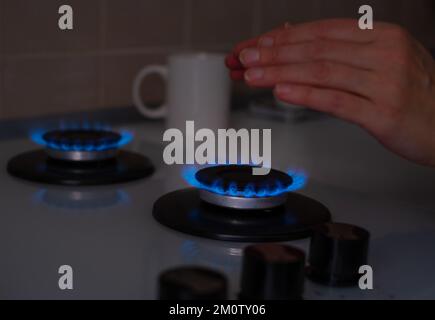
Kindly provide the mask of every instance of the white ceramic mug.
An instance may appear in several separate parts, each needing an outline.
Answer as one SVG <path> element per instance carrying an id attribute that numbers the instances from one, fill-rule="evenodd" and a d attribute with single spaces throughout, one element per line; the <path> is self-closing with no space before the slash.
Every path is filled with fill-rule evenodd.
<path id="1" fill-rule="evenodd" d="M 133 102 L 140 113 L 149 118 L 166 118 L 167 128 L 175 128 L 184 129 L 186 121 L 195 120 L 195 128 L 207 128 L 215 130 L 219 128 L 227 128 L 230 100 L 230 80 L 224 62 L 225 58 L 224 54 L 206 53 L 184 53 L 170 56 L 168 66 L 156 65 L 147 66 L 139 72 L 134 81 L 133 88 Z M 167 95 L 166 102 L 156 109 L 152 109 L 142 101 L 140 94 L 141 81 L 150 74 L 158 74 L 167 82 Z"/>

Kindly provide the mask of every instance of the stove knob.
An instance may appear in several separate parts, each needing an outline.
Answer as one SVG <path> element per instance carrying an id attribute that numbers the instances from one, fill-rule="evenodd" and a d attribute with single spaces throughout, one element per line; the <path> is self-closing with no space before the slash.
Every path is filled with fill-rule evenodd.
<path id="1" fill-rule="evenodd" d="M 206 268 L 198 267 L 182 267 L 169 270 L 161 274 L 159 278 L 159 300 L 227 300 L 227 281 L 225 276 L 218 272 Z"/>
<path id="2" fill-rule="evenodd" d="M 244 252 L 242 271 L 240 299 L 245 300 L 297 300 L 302 299 L 304 285 L 305 252 L 289 246 L 274 244 L 261 244 L 247 247 Z"/>
<path id="3" fill-rule="evenodd" d="M 326 223 L 315 228 L 311 239 L 307 275 L 312 281 L 332 286 L 350 286 L 357 285 L 360 277 L 358 272 L 360 267 L 367 264 L 367 260 L 370 235 L 368 231 L 356 226 L 338 223 Z"/>

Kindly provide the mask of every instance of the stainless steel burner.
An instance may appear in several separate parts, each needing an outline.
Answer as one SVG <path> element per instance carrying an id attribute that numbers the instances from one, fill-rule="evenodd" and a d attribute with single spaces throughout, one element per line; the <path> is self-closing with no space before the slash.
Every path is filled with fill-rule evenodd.
<path id="1" fill-rule="evenodd" d="M 277 196 L 265 197 L 239 197 L 224 195 L 217 194 L 206 190 L 200 190 L 200 199 L 208 203 L 222 207 L 243 210 L 261 210 L 275 208 L 281 206 L 285 204 L 287 199 L 287 194 L 281 194 Z"/>
<path id="2" fill-rule="evenodd" d="M 45 150 L 48 156 L 53 159 L 67 161 L 81 161 L 85 162 L 94 161 L 99 161 L 111 159 L 117 156 L 118 152 L 118 149 L 111 149 L 100 151 L 69 151 L 57 150 L 47 147 Z"/>
<path id="3" fill-rule="evenodd" d="M 288 197 L 288 191 L 293 182 L 293 178 L 282 172 L 272 169 L 268 175 L 264 176 L 256 176 L 252 175 L 252 166 L 242 165 L 225 165 L 206 168 L 196 172 L 195 177 L 199 184 L 200 196 L 201 200 L 214 205 L 227 208 L 243 210 L 261 210 L 275 208 L 284 205 Z"/>

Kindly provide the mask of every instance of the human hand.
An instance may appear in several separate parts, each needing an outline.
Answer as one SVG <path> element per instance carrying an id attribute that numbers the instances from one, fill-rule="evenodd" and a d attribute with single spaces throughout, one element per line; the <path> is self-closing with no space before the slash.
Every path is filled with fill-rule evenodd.
<path id="1" fill-rule="evenodd" d="M 244 79 L 249 86 L 274 88 L 275 96 L 285 102 L 304 106 L 333 115 L 361 126 L 392 151 L 408 159 L 421 164 L 435 166 L 435 61 L 425 48 L 419 43 L 405 30 L 398 26 L 386 23 L 375 23 L 374 30 L 359 30 L 357 20 L 339 19 L 313 22 L 277 29 L 253 39 L 240 43 L 227 58 L 227 65 L 231 70 L 232 79 Z"/>

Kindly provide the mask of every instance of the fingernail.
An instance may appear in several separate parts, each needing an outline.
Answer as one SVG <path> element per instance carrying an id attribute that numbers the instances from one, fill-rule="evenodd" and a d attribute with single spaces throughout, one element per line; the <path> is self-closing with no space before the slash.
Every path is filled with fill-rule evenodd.
<path id="1" fill-rule="evenodd" d="M 283 95 L 288 94 L 290 91 L 291 90 L 289 86 L 284 84 L 278 84 L 275 89 L 276 93 L 280 95 L 282 94 Z"/>
<path id="2" fill-rule="evenodd" d="M 246 71 L 245 75 L 245 79 L 248 81 L 258 80 L 262 78 L 263 78 L 264 74 L 264 70 L 261 68 L 254 68 Z"/>
<path id="3" fill-rule="evenodd" d="M 241 52 L 240 57 L 241 62 L 244 64 L 248 64 L 256 62 L 260 60 L 260 54 L 258 50 L 256 49 L 248 48 L 250 49 L 245 49 Z"/>
<path id="4" fill-rule="evenodd" d="M 264 37 L 259 40 L 259 46 L 264 47 L 270 47 L 274 45 L 274 39 L 270 37 Z"/>

